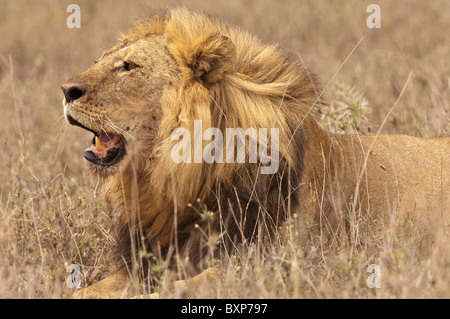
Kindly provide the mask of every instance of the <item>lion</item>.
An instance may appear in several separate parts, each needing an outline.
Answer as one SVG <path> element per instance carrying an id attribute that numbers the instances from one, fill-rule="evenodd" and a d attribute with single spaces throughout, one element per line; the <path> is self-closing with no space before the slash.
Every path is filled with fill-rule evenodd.
<path id="1" fill-rule="evenodd" d="M 319 240 L 322 245 L 333 242 L 366 245 L 380 241 L 394 225 L 405 233 L 411 233 L 422 221 L 433 226 L 427 231 L 430 236 L 446 229 L 450 207 L 450 138 L 420 138 L 403 135 L 341 135 L 328 133 L 315 119 L 314 110 L 326 104 L 317 79 L 296 56 L 278 45 L 265 44 L 247 32 L 231 26 L 215 17 L 181 8 L 156 11 L 148 18 L 137 23 L 91 67 L 62 85 L 64 96 L 64 115 L 68 122 L 91 132 L 94 138 L 84 153 L 90 172 L 104 182 L 105 197 L 120 216 L 115 266 L 119 269 L 113 275 L 81 291 L 79 297 L 127 297 L 130 269 L 137 269 L 143 280 L 152 266 L 152 256 L 158 256 L 190 278 L 209 267 L 209 260 L 261 238 L 267 243 L 279 233 L 280 225 L 294 214 L 305 231 L 302 235 L 306 247 Z M 279 154 L 278 170 L 272 174 L 262 174 L 259 168 L 267 164 L 250 162 L 250 142 L 259 143 L 252 134 L 244 136 L 246 162 L 175 162 L 172 157 L 174 148 L 179 141 L 172 138 L 173 132 L 182 127 L 188 129 L 195 138 L 194 121 L 202 121 L 202 133 L 211 126 L 224 132 L 229 128 L 277 128 L 278 147 L 269 147 L 264 151 Z M 217 240 L 211 245 L 205 244 L 205 233 Z"/>

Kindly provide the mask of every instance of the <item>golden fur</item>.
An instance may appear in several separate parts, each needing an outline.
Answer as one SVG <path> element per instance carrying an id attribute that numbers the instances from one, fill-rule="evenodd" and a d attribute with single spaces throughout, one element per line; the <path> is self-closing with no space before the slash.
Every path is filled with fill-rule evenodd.
<path id="1" fill-rule="evenodd" d="M 369 244 L 380 240 L 393 223 L 405 227 L 405 217 L 413 227 L 424 216 L 445 228 L 449 211 L 450 164 L 449 160 L 450 138 L 428 140 L 400 135 L 350 136 L 328 134 L 315 120 L 312 110 L 322 104 L 320 90 L 313 76 L 297 58 L 275 45 L 265 45 L 247 32 L 231 27 L 216 18 L 182 9 L 159 12 L 137 24 L 127 33 L 121 36 L 117 45 L 106 52 L 94 66 L 66 83 L 66 87 L 76 85 L 83 88 L 83 96 L 65 105 L 65 114 L 93 131 L 102 130 L 122 135 L 126 142 L 127 154 L 116 166 L 104 168 L 90 164 L 94 173 L 106 177 L 106 196 L 121 216 L 118 251 L 119 262 L 124 259 L 128 265 L 141 267 L 143 276 L 151 265 L 139 252 L 144 250 L 179 265 L 187 257 L 194 273 L 207 265 L 206 257 L 221 254 L 214 245 L 205 246 L 202 233 L 216 234 L 227 251 L 245 242 L 251 242 L 256 236 L 271 238 L 281 223 L 292 214 L 296 213 L 305 229 L 305 245 L 313 244 L 318 237 L 321 243 L 336 241 L 340 243 Z M 260 175 L 259 164 L 222 163 L 176 164 L 171 158 L 171 150 L 175 143 L 170 137 L 175 128 L 183 127 L 193 130 L 193 120 L 202 120 L 204 130 L 209 127 L 226 128 L 279 128 L 279 171 L 272 175 Z M 116 275 L 93 286 L 86 291 L 89 296 L 119 296 L 128 276 L 122 271 L 122 277 Z M 200 214 L 204 206 L 215 213 L 208 219 Z M 122 61 L 134 62 L 131 70 L 123 71 Z"/>

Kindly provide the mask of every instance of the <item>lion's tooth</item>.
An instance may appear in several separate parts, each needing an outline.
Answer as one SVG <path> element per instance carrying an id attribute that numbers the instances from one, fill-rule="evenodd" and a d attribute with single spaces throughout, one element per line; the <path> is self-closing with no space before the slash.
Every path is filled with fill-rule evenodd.
<path id="1" fill-rule="evenodd" d="M 104 150 L 107 147 L 103 144 L 102 144 L 97 136 L 95 136 L 95 145 L 96 149 L 100 152 Z"/>

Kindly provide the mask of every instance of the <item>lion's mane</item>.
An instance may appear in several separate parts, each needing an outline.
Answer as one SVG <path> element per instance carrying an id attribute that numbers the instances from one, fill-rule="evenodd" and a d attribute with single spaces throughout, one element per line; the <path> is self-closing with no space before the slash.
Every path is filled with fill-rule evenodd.
<path id="1" fill-rule="evenodd" d="M 115 175 L 109 183 L 107 194 L 116 209 L 122 211 L 118 250 L 118 256 L 130 263 L 136 260 L 137 253 L 144 250 L 164 257 L 180 255 L 188 258 L 192 264 L 198 266 L 210 250 L 204 243 L 204 235 L 213 232 L 218 234 L 227 249 L 252 240 L 256 236 L 271 237 L 281 223 L 298 203 L 297 195 L 293 190 L 299 183 L 304 163 L 304 138 L 320 143 L 327 140 L 327 133 L 320 128 L 311 113 L 312 107 L 322 103 L 314 77 L 297 58 L 277 45 L 266 45 L 245 31 L 232 28 L 215 17 L 189 12 L 183 8 L 160 12 L 134 26 L 129 32 L 121 36 L 122 45 L 151 34 L 166 34 L 169 39 L 169 51 L 180 67 L 179 77 L 173 79 L 175 85 L 163 94 L 163 117 L 152 153 L 137 167 L 132 165 L 121 174 Z M 279 128 L 279 168 L 277 173 L 270 175 L 260 175 L 260 164 L 248 163 L 174 163 L 170 156 L 175 142 L 169 138 L 175 129 L 181 127 L 192 129 L 194 120 L 201 120 L 204 128 L 215 127 L 225 132 L 225 128 Z M 201 213 L 205 207 L 216 214 L 211 219 L 202 218 Z"/>

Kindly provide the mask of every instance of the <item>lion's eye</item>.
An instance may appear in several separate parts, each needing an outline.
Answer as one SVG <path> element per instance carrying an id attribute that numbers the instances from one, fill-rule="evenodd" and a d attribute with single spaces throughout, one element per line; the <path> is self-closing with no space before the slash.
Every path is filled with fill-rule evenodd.
<path id="1" fill-rule="evenodd" d="M 138 67 L 138 65 L 132 62 L 128 61 L 124 61 L 123 64 L 115 68 L 116 71 L 129 71 L 134 69 Z"/>

